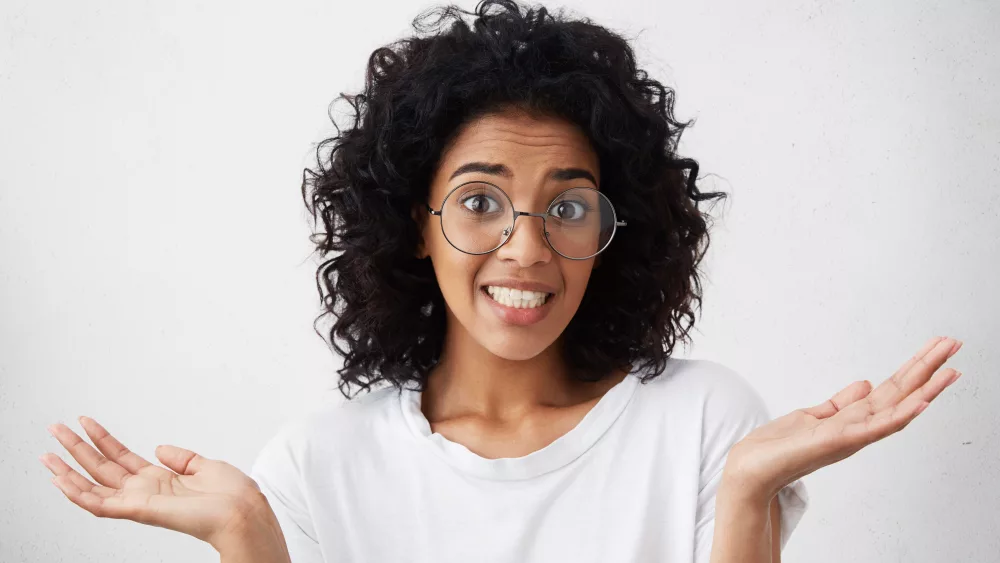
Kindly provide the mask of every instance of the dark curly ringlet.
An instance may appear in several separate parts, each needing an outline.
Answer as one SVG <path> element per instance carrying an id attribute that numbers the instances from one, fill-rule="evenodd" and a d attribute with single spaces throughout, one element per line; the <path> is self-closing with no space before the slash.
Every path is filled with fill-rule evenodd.
<path id="1" fill-rule="evenodd" d="M 600 187 L 628 225 L 619 231 L 593 271 L 580 307 L 563 334 L 565 362 L 579 380 L 596 381 L 631 363 L 645 382 L 662 372 L 678 337 L 685 340 L 695 321 L 693 309 L 702 305 L 698 266 L 709 246 L 708 217 L 698 210 L 699 201 L 726 197 L 725 192 L 700 193 L 696 186 L 697 162 L 674 154 L 682 131 L 693 122 L 677 122 L 672 114 L 674 92 L 637 68 L 633 50 L 623 37 L 586 19 L 571 19 L 538 6 L 527 9 L 510 0 L 481 1 L 472 13 L 450 4 L 425 11 L 412 22 L 417 34 L 375 50 L 370 56 L 363 93 L 339 95 L 354 109 L 353 125 L 324 140 L 317 145 L 317 170 L 304 170 L 302 192 L 308 210 L 325 228 L 311 237 L 322 259 L 316 278 L 324 310 L 316 322 L 332 314 L 336 319 L 329 331 L 329 345 L 344 357 L 338 387 L 349 400 L 351 385 L 368 390 L 383 380 L 400 389 L 409 381 L 420 389 L 440 356 L 445 332 L 445 304 L 429 259 L 416 259 L 424 216 L 411 214 L 415 203 L 427 203 L 430 183 L 441 153 L 463 123 L 477 116 L 508 107 L 566 119 L 583 129 L 600 159 Z"/>

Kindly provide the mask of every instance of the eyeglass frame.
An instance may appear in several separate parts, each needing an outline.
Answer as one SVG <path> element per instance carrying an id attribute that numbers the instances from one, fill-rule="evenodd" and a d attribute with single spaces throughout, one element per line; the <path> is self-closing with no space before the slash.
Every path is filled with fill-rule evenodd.
<path id="1" fill-rule="evenodd" d="M 546 220 L 548 213 L 534 213 L 516 210 L 510 197 L 502 188 L 490 182 L 479 180 L 470 180 L 454 187 L 443 199 L 440 210 L 434 210 L 429 204 L 425 204 L 429 213 L 440 218 L 440 223 L 442 234 L 452 247 L 463 253 L 471 255 L 483 255 L 491 253 L 497 250 L 507 243 L 511 238 L 516 225 L 517 218 L 523 216 L 542 217 L 544 237 L 547 245 L 555 252 L 564 258 L 572 260 L 587 260 L 600 254 L 609 247 L 620 226 L 627 226 L 627 221 L 619 221 L 617 217 L 617 211 L 609 198 L 597 189 L 585 186 L 569 188 L 558 193 L 549 203 L 546 209 L 550 208 L 553 202 L 565 193 L 574 190 L 584 189 L 591 190 L 607 200 L 613 214 L 615 228 L 606 244 L 599 250 L 590 256 L 579 258 L 568 257 L 557 250 L 550 240 Z M 505 235 L 504 240 L 493 249 L 483 252 L 476 253 L 463 250 L 457 247 L 450 239 L 444 229 L 442 213 L 446 203 L 453 193 L 464 186 L 473 183 L 479 183 L 486 184 L 495 188 L 503 194 L 510 204 L 513 216 L 510 228 L 510 234 Z"/>

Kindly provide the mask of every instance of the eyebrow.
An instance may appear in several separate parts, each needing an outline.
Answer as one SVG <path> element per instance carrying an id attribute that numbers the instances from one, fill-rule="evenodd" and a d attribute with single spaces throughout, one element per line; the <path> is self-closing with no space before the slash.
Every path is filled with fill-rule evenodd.
<path id="1" fill-rule="evenodd" d="M 508 179 L 513 177 L 513 174 L 509 168 L 501 163 L 497 164 L 477 161 L 466 163 L 458 167 L 449 177 L 449 181 L 462 174 L 477 172 L 492 175 L 500 176 Z M 599 184 L 596 179 L 587 169 L 569 167 L 571 168 L 561 168 L 555 169 L 549 174 L 549 178 L 559 181 L 563 181 L 583 178 L 591 181 L 595 185 Z"/>

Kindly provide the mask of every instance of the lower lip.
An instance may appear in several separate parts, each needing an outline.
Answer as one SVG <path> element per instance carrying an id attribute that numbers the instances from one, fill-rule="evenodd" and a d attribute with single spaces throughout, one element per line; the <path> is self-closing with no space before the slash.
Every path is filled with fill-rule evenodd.
<path id="1" fill-rule="evenodd" d="M 481 288 L 481 292 L 490 308 L 504 323 L 521 326 L 534 324 L 545 318 L 551 309 L 552 303 L 556 295 L 549 296 L 543 305 L 532 308 L 520 308 L 509 307 L 496 301 L 487 293 L 485 288 Z"/>

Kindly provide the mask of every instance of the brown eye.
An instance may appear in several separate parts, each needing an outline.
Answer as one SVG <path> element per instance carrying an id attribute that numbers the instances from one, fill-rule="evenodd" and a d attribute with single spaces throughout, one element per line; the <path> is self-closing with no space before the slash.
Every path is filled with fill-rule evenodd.
<path id="1" fill-rule="evenodd" d="M 585 203 L 574 201 L 561 201 L 554 206 L 550 212 L 554 216 L 566 220 L 578 220 L 585 216 L 587 211 L 587 207 Z"/>
<path id="2" fill-rule="evenodd" d="M 482 194 L 476 194 L 464 199 L 461 203 L 465 208 L 474 213 L 488 213 L 498 211 L 500 208 L 499 204 L 494 200 Z"/>

